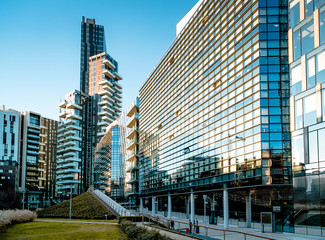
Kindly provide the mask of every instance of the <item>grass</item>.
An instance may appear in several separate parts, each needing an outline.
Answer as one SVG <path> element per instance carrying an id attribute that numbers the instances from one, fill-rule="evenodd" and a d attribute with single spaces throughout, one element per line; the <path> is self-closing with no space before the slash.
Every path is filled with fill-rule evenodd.
<path id="1" fill-rule="evenodd" d="M 71 219 L 71 221 L 78 221 L 93 222 L 103 222 L 118 223 L 118 220 L 110 219 L 106 220 L 90 219 Z M 54 220 L 69 221 L 69 218 L 41 218 L 39 219 L 46 220 Z"/>
<path id="2" fill-rule="evenodd" d="M 86 192 L 72 199 L 72 218 L 79 219 L 100 219 L 105 220 L 105 214 L 107 214 L 107 219 L 111 219 L 116 217 L 110 213 L 91 193 Z M 38 218 L 69 218 L 69 214 L 70 200 L 63 202 L 48 208 L 42 210 L 37 212 Z"/>
<path id="3" fill-rule="evenodd" d="M 41 222 L 30 222 L 28 223 L 17 224 L 7 229 L 7 231 L 1 235 L 0 234 L 0 239 L 5 240 L 36 240 L 40 239 L 45 240 L 74 240 L 72 239 L 85 240 L 93 239 L 100 240 L 104 239 L 107 240 L 126 240 L 127 236 L 119 229 L 117 225 L 104 225 L 92 224 L 84 223 L 86 224 L 74 223 L 63 223 Z"/>

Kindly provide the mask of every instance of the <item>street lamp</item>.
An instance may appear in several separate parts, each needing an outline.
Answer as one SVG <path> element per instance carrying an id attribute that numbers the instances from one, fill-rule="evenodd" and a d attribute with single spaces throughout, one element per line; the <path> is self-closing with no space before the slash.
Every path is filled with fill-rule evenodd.
<path id="1" fill-rule="evenodd" d="M 69 215 L 69 221 L 71 221 L 71 214 L 72 200 L 72 187 L 70 187 L 70 202 Z"/>

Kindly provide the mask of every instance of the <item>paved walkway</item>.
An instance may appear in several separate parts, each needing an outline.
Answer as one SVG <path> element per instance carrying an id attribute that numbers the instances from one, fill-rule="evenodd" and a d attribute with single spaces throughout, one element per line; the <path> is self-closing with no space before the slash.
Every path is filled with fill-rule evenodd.
<path id="1" fill-rule="evenodd" d="M 213 225 L 215 224 L 209 224 L 205 225 L 199 222 L 200 227 L 199 230 L 199 234 L 194 234 L 192 235 L 201 239 L 216 240 L 261 240 L 265 239 L 288 240 L 325 240 L 325 237 L 309 235 L 298 234 L 292 233 L 274 233 L 270 232 L 262 233 L 261 229 L 245 228 L 240 228 L 236 225 L 232 225 L 224 231 L 223 224 Z M 182 232 L 185 233 L 184 229 L 188 228 L 188 219 L 171 218 L 175 221 L 175 229 L 181 229 Z M 166 221 L 165 217 L 159 216 L 159 221 Z M 202 226 L 206 226 L 208 229 L 208 234 L 205 228 Z M 184 238 L 187 239 L 192 239 L 190 238 Z"/>
<path id="2" fill-rule="evenodd" d="M 116 225 L 119 223 L 113 222 L 104 222 L 88 221 L 76 221 L 72 220 L 74 221 L 64 220 L 58 220 L 42 219 L 36 219 L 33 221 L 46 222 L 50 222 L 67 223 L 82 223 L 99 224 L 105 224 L 112 225 Z"/>

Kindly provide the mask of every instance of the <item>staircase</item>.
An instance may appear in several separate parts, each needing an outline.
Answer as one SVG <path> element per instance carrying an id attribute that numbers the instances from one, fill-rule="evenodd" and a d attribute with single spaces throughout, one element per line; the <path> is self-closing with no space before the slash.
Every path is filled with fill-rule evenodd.
<path id="1" fill-rule="evenodd" d="M 114 215 L 117 217 L 122 216 L 135 216 L 130 211 L 126 209 L 109 197 L 100 191 L 92 188 L 89 188 L 88 191 L 89 192 L 99 201 Z"/>

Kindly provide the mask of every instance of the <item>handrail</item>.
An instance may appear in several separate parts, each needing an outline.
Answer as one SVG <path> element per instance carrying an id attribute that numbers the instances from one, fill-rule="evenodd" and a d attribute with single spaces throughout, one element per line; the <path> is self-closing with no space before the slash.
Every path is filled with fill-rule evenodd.
<path id="1" fill-rule="evenodd" d="M 98 190 L 92 190 L 94 189 L 90 190 L 98 197 L 103 201 L 111 208 L 120 216 L 133 216 L 133 215 L 130 211 L 126 209 L 122 206 L 106 195 L 100 191 Z"/>
<path id="2" fill-rule="evenodd" d="M 262 236 L 250 233 L 233 230 L 227 229 L 221 229 L 204 226 L 201 225 L 191 224 L 192 226 L 196 226 L 196 227 L 208 229 L 216 231 L 220 231 L 224 233 L 224 240 L 226 235 L 225 234 L 226 232 L 233 233 L 243 234 L 245 237 L 246 240 L 246 236 L 250 236 L 255 237 L 262 239 L 272 240 L 276 240 L 275 238 L 267 237 Z M 148 217 L 150 220 L 150 218 L 155 219 L 159 224 L 159 220 L 166 220 L 167 225 L 169 221 L 171 221 L 172 220 L 167 218 L 155 216 L 148 214 L 142 213 L 142 215 Z M 187 222 L 179 221 L 172 219 L 175 222 L 173 223 L 178 223 L 188 225 L 190 224 Z M 208 237 L 207 235 L 207 231 L 206 233 L 206 237 Z"/>

